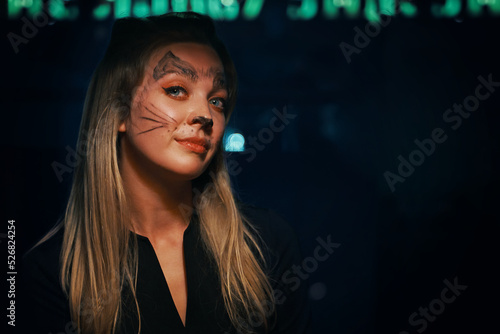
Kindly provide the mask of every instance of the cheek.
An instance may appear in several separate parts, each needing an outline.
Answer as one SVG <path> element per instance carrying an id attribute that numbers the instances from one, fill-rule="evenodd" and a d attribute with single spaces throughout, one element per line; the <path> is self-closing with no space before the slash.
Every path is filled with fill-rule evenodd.
<path id="1" fill-rule="evenodd" d="M 221 141 L 224 134 L 225 128 L 223 121 L 221 122 L 223 123 L 217 123 L 221 125 L 215 125 L 212 130 L 212 135 L 214 139 L 214 141 L 218 142 Z"/>
<path id="2" fill-rule="evenodd" d="M 163 132 L 164 131 L 171 132 L 175 130 L 179 123 L 180 119 L 179 115 L 176 115 L 175 108 L 165 105 L 165 102 L 159 97 L 152 96 L 145 94 L 141 94 L 136 100 L 131 111 L 132 117 L 135 127 L 135 131 L 138 135 L 155 131 L 155 135 L 159 131 Z"/>
<path id="3" fill-rule="evenodd" d="M 225 125 L 226 127 L 225 121 L 226 119 L 224 115 L 223 114 L 219 114 L 214 117 L 214 132 L 220 133 L 221 137 L 222 136 L 225 130 Z"/>
<path id="4" fill-rule="evenodd" d="M 216 147 L 219 147 L 222 141 L 222 139 L 224 136 L 224 128 L 221 129 L 221 130 L 216 133 L 214 133 L 214 143 Z"/>

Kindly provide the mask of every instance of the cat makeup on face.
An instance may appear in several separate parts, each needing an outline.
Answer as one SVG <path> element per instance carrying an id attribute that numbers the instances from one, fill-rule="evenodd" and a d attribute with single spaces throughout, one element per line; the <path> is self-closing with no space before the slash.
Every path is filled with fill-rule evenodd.
<path id="1" fill-rule="evenodd" d="M 227 93 L 223 67 L 218 55 L 210 46 L 194 43 L 175 43 L 162 48 L 151 57 L 142 82 L 133 98 L 129 118 L 120 125 L 119 130 L 125 137 L 126 145 L 131 153 L 130 157 L 138 157 L 170 174 L 186 179 L 196 178 L 205 170 L 219 146 L 224 131 Z"/>

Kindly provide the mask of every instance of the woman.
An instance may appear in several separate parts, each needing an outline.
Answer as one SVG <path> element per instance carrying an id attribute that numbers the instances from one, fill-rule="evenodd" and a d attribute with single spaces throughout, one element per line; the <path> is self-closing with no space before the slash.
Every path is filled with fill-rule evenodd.
<path id="1" fill-rule="evenodd" d="M 288 226 L 269 212 L 237 204 L 231 190 L 222 150 L 223 133 L 235 104 L 237 85 L 234 65 L 222 42 L 217 38 L 212 20 L 206 16 L 193 13 L 173 13 L 155 17 L 119 19 L 115 23 L 107 51 L 92 78 L 86 98 L 78 145 L 85 148 L 84 160 L 75 169 L 74 180 L 64 219 L 25 258 L 26 295 L 35 317 L 33 332 L 129 333 L 305 333 L 309 327 L 309 314 L 304 286 L 297 277 L 290 279 L 291 267 L 300 261 L 296 239 Z"/>

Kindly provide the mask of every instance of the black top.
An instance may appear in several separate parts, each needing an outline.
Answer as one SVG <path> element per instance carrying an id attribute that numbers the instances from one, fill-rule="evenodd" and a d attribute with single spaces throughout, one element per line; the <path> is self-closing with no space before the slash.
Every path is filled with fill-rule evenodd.
<path id="1" fill-rule="evenodd" d="M 154 250 L 148 238 L 137 234 L 139 260 L 136 292 L 141 313 L 141 334 L 176 333 L 237 333 L 228 317 L 222 297 L 218 275 L 213 259 L 205 250 L 201 242 L 197 216 L 193 215 L 192 219 L 185 231 L 183 240 L 187 285 L 186 327 L 182 324 Z M 302 262 L 296 236 L 291 227 L 278 216 L 267 210 L 246 207 L 243 212 L 258 230 L 267 247 L 263 247 L 268 265 L 271 282 L 277 301 L 275 326 L 269 333 L 303 334 L 311 332 L 310 315 L 307 294 L 307 284 L 303 281 L 297 286 L 298 279 L 290 280 L 291 267 Z M 21 285 L 19 289 L 23 297 L 18 308 L 17 324 L 22 327 L 22 333 L 41 333 L 46 334 L 77 333 L 70 320 L 68 300 L 61 288 L 59 259 L 63 233 L 61 229 L 56 235 L 31 251 L 24 257 Z M 137 318 L 134 305 L 129 294 L 124 293 L 124 316 L 118 331 L 124 334 L 137 333 Z M 246 325 L 258 330 L 261 320 L 256 318 L 254 322 Z M 104 299 L 106 287 L 102 288 Z"/>

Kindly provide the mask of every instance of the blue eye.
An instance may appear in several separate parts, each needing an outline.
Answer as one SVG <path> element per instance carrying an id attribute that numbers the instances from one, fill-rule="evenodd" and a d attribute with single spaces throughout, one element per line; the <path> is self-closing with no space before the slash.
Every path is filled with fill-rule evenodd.
<path id="1" fill-rule="evenodd" d="M 164 89 L 167 94 L 172 96 L 177 97 L 181 95 L 182 93 L 186 93 L 186 91 L 183 87 L 179 86 L 170 86 L 172 87 L 164 88 Z"/>
<path id="2" fill-rule="evenodd" d="M 210 100 L 209 103 L 220 109 L 223 109 L 225 106 L 225 100 L 222 98 L 214 98 Z"/>

